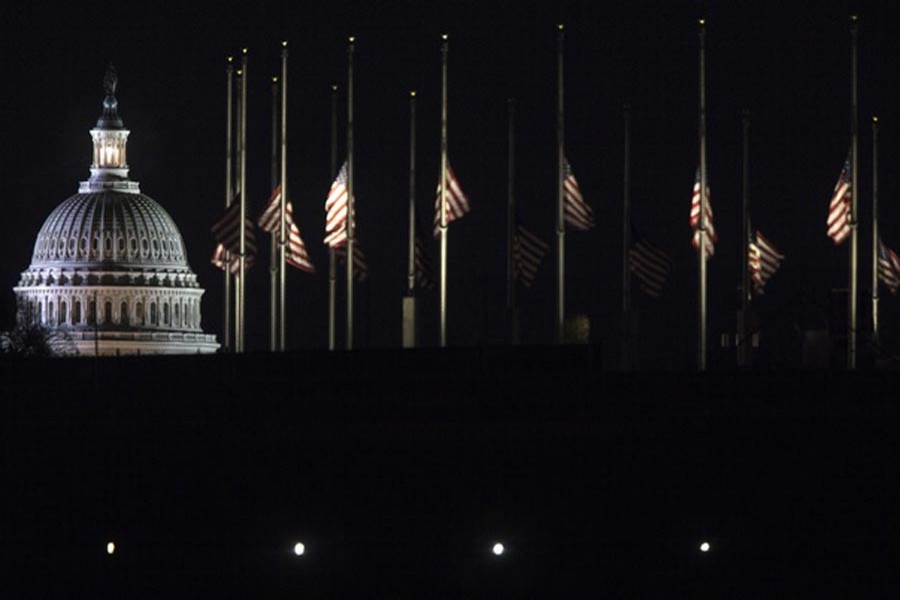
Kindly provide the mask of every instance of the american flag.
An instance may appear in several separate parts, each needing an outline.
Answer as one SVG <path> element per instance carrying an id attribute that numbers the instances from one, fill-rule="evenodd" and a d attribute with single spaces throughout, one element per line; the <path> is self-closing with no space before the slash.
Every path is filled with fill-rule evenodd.
<path id="1" fill-rule="evenodd" d="M 465 194 L 462 190 L 448 161 L 446 177 L 448 185 L 446 195 L 446 224 L 462 217 L 470 211 L 470 206 L 469 201 Z M 440 233 L 441 215 L 441 182 L 440 177 L 437 186 L 435 204 L 434 231 L 434 237 L 438 237 Z"/>
<path id="2" fill-rule="evenodd" d="M 891 249 L 884 245 L 879 238 L 878 276 L 879 280 L 890 290 L 891 294 L 896 294 L 900 285 L 900 257 Z"/>
<path id="3" fill-rule="evenodd" d="M 288 243 L 285 253 L 285 262 L 294 267 L 308 273 L 315 273 L 315 268 L 310 258 L 300 234 L 300 230 L 293 220 L 292 209 L 292 205 L 288 202 L 286 206 L 286 210 L 288 223 Z"/>
<path id="4" fill-rule="evenodd" d="M 211 260 L 211 264 L 224 271 L 227 269 L 231 274 L 235 274 L 239 272 L 240 266 L 240 262 L 238 257 L 229 253 L 225 246 L 220 243 L 215 247 Z M 248 254 L 245 260 L 245 270 L 250 269 L 255 263 L 255 254 Z"/>
<path id="5" fill-rule="evenodd" d="M 690 215 L 690 225 L 694 232 L 692 239 L 692 245 L 695 249 L 699 249 L 701 232 L 700 229 L 700 210 L 701 206 L 700 187 L 700 171 L 698 167 L 696 174 L 695 181 L 692 192 L 692 199 Z M 711 205 L 709 187 L 707 186 L 705 192 L 705 199 L 706 213 L 703 221 L 703 225 L 706 230 L 707 238 L 705 246 L 706 250 L 706 261 L 714 254 L 714 245 L 717 240 L 717 237 L 713 223 L 713 211 Z"/>
<path id="6" fill-rule="evenodd" d="M 257 221 L 258 226 L 263 230 L 271 234 L 278 232 L 278 219 L 280 211 L 281 191 L 280 183 L 273 191 Z"/>
<path id="7" fill-rule="evenodd" d="M 337 248 L 346 242 L 347 236 L 348 192 L 347 186 L 348 182 L 347 162 L 345 161 L 331 187 L 325 204 L 326 218 L 326 236 L 323 242 L 331 248 Z"/>
<path id="8" fill-rule="evenodd" d="M 285 222 L 288 233 L 288 243 L 285 254 L 285 263 L 308 273 L 315 273 L 315 268 L 306 249 L 298 228 L 293 219 L 292 202 L 286 202 L 285 209 Z M 258 220 L 260 228 L 274 235 L 280 234 L 278 223 L 278 219 L 280 211 L 281 191 L 280 185 L 275 188 Z"/>
<path id="9" fill-rule="evenodd" d="M 365 256 L 360 243 L 359 239 L 354 239 L 353 259 L 354 278 L 360 282 L 365 281 L 368 277 L 368 268 Z M 335 254 L 338 259 L 339 264 L 346 265 L 347 245 L 345 244 L 335 249 Z"/>
<path id="10" fill-rule="evenodd" d="M 513 259 L 514 275 L 517 281 L 527 288 L 531 286 L 543 258 L 549 249 L 549 245 L 526 228 L 519 222 L 513 240 Z"/>
<path id="11" fill-rule="evenodd" d="M 414 254 L 415 270 L 415 279 L 418 286 L 425 289 L 430 290 L 434 288 L 435 276 L 431 257 L 427 247 L 426 242 L 420 231 L 418 225 L 416 225 L 415 234 Z"/>
<path id="12" fill-rule="evenodd" d="M 748 255 L 748 266 L 753 284 L 754 292 L 758 295 L 762 295 L 767 281 L 778 269 L 784 257 L 778 250 L 760 231 L 756 230 L 753 239 L 749 242 Z"/>
<path id="13" fill-rule="evenodd" d="M 565 167 L 563 187 L 564 193 L 564 217 L 565 223 L 576 230 L 588 230 L 594 227 L 594 221 L 591 207 L 586 203 L 583 197 L 578 183 L 574 175 L 568 160 L 566 157 L 564 167 Z"/>
<path id="14" fill-rule="evenodd" d="M 239 270 L 239 262 L 231 258 L 227 250 L 223 244 L 217 243 L 210 261 L 213 265 L 222 270 L 228 269 L 232 274 Z"/>
<path id="15" fill-rule="evenodd" d="M 639 282 L 642 290 L 651 297 L 658 297 L 671 271 L 673 264 L 671 256 L 639 235 L 636 228 L 632 225 L 632 244 L 628 252 L 628 260 L 629 268 Z"/>
<path id="16" fill-rule="evenodd" d="M 850 232 L 850 217 L 852 192 L 851 187 L 852 174 L 851 169 L 851 155 L 849 151 L 831 198 L 827 222 L 827 234 L 833 240 L 835 245 L 841 244 L 848 236 Z"/>
<path id="17" fill-rule="evenodd" d="M 240 202 L 235 201 L 227 208 L 222 216 L 211 228 L 212 233 L 218 244 L 222 246 L 230 256 L 232 261 L 231 268 L 234 273 L 239 269 L 240 233 Z M 245 269 L 249 269 L 255 262 L 257 250 L 253 224 L 251 220 L 244 218 L 245 238 Z M 216 259 L 217 249 L 212 256 Z"/>

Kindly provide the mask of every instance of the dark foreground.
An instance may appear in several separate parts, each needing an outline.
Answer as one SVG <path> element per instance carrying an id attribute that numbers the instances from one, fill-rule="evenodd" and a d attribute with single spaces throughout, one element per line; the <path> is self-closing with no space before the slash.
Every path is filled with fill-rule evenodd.
<path id="1" fill-rule="evenodd" d="M 2 362 L 2 511 L 0 515 L 0 597 L 117 598 L 683 598 L 844 597 L 897 592 L 900 557 L 900 457 L 897 372 L 739 372 L 696 374 L 603 372 L 592 347 L 365 352 L 344 353 Z M 498 559 L 489 552 L 495 540 L 504 542 L 508 552 Z M 291 548 L 300 539 L 307 554 L 296 558 Z M 111 539 L 118 547 L 111 557 L 104 548 Z"/>

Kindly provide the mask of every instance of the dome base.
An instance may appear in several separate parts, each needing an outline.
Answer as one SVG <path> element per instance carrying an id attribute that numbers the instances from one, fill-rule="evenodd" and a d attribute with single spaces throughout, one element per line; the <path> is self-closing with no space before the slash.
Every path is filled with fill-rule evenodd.
<path id="1" fill-rule="evenodd" d="M 121 332 L 117 331 L 79 332 L 67 332 L 67 343 L 71 344 L 79 356 L 96 356 L 179 354 L 214 354 L 220 346 L 213 334 L 166 332 Z"/>

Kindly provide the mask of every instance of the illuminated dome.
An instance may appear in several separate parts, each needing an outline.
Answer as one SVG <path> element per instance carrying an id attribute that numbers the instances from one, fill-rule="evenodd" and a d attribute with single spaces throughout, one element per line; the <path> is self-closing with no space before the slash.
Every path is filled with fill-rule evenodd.
<path id="1" fill-rule="evenodd" d="M 117 112 L 115 72 L 111 66 L 104 81 L 106 92 L 102 114 L 91 133 L 94 147 L 90 178 L 80 184 L 79 192 L 62 202 L 46 220 L 36 239 L 31 264 L 14 290 L 19 301 L 19 321 L 37 321 L 68 338 L 80 354 L 188 353 L 216 351 L 215 336 L 201 332 L 200 302 L 203 291 L 187 262 L 185 244 L 173 219 L 156 201 L 140 192 L 139 182 L 129 180 L 125 148 L 129 134 Z"/>

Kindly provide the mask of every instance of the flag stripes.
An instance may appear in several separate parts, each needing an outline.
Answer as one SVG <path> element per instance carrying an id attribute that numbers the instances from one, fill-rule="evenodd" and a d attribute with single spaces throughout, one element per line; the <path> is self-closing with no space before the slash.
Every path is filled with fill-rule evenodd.
<path id="1" fill-rule="evenodd" d="M 446 199 L 446 224 L 448 225 L 453 221 L 462 217 L 470 211 L 470 206 L 469 201 L 462 189 L 448 160 L 446 177 L 448 188 L 445 195 Z M 438 237 L 440 233 L 441 219 L 441 179 L 439 178 L 436 191 L 434 225 L 434 237 Z"/>
<path id="2" fill-rule="evenodd" d="M 345 161 L 332 184 L 325 204 L 326 218 L 326 236 L 323 242 L 331 248 L 336 248 L 346 242 L 347 236 L 347 216 L 349 208 L 347 162 Z"/>
<path id="3" fill-rule="evenodd" d="M 833 240 L 835 245 L 840 245 L 850 234 L 851 201 L 852 196 L 851 183 L 852 177 L 851 154 L 849 151 L 830 201 L 827 223 L 827 235 Z"/>
<path id="4" fill-rule="evenodd" d="M 212 233 L 215 239 L 227 252 L 230 256 L 232 261 L 236 261 L 239 266 L 240 238 L 240 202 L 235 201 L 227 208 L 222 216 L 211 228 Z M 244 218 L 245 242 L 245 269 L 250 268 L 255 262 L 257 250 L 253 224 L 249 219 Z M 234 262 L 231 269 L 235 269 Z"/>
<path id="5" fill-rule="evenodd" d="M 257 221 L 258 226 L 263 230 L 271 234 L 278 232 L 278 220 L 280 211 L 281 191 L 280 183 L 273 191 L 270 197 L 266 203 L 263 211 Z"/>
<path id="6" fill-rule="evenodd" d="M 895 295 L 900 287 L 900 257 L 891 249 L 884 245 L 880 238 L 878 244 L 879 251 L 878 262 L 878 279 L 888 288 L 892 295 Z"/>
<path id="7" fill-rule="evenodd" d="M 564 195 L 564 217 L 565 223 L 575 230 L 588 230 L 594 227 L 594 221 L 591 207 L 586 203 L 583 197 L 578 183 L 575 177 L 567 158 L 566 157 L 564 167 L 565 166 L 563 187 Z"/>
<path id="8" fill-rule="evenodd" d="M 288 229 L 289 227 L 288 243 L 285 254 L 285 262 L 290 265 L 298 269 L 308 273 L 315 273 L 315 268 L 302 240 L 298 226 L 294 223 L 291 215 L 289 218 Z M 292 204 L 288 203 L 286 208 L 290 209 Z"/>
<path id="9" fill-rule="evenodd" d="M 754 291 L 758 295 L 762 295 L 767 281 L 778 269 L 784 257 L 778 250 L 760 231 L 756 229 L 754 237 L 749 243 L 748 264 Z"/>
<path id="10" fill-rule="evenodd" d="M 700 188 L 701 184 L 700 179 L 700 172 L 698 167 L 696 174 L 695 181 L 692 192 L 692 199 L 690 215 L 690 225 L 694 232 L 692 239 L 692 246 L 699 251 L 700 244 L 701 228 L 700 214 L 701 206 Z M 709 186 L 707 184 L 705 192 L 705 206 L 706 210 L 702 224 L 707 234 L 707 238 L 705 246 L 706 254 L 705 259 L 707 260 L 714 255 L 714 245 L 717 240 L 717 237 L 713 223 L 713 211 L 711 206 Z"/>
<path id="11" fill-rule="evenodd" d="M 300 231 L 293 219 L 292 202 L 286 202 L 285 209 L 285 222 L 288 233 L 288 244 L 285 250 L 285 263 L 308 273 L 315 273 L 315 270 L 300 234 Z M 273 191 L 263 210 L 257 222 L 261 229 L 277 237 L 281 234 L 278 224 L 281 198 L 281 188 L 279 184 Z"/>
<path id="12" fill-rule="evenodd" d="M 632 234 L 632 245 L 628 252 L 628 260 L 629 268 L 639 282 L 641 290 L 651 297 L 658 297 L 672 269 L 673 264 L 671 256 L 661 249 L 641 237 L 633 227 Z"/>
<path id="13" fill-rule="evenodd" d="M 367 262 L 360 243 L 359 239 L 354 239 L 353 260 L 354 278 L 360 282 L 365 281 L 368 277 L 368 269 Z M 335 254 L 340 265 L 346 265 L 347 249 L 347 245 L 345 244 L 335 249 Z"/>
<path id="14" fill-rule="evenodd" d="M 526 228 L 519 222 L 513 239 L 513 262 L 515 279 L 527 288 L 531 286 L 543 258 L 549 249 L 549 245 Z"/>
<path id="15" fill-rule="evenodd" d="M 421 234 L 419 227 L 416 225 L 415 234 L 414 252 L 415 274 L 416 284 L 423 289 L 432 290 L 436 279 L 434 272 L 432 260 L 424 238 Z"/>

